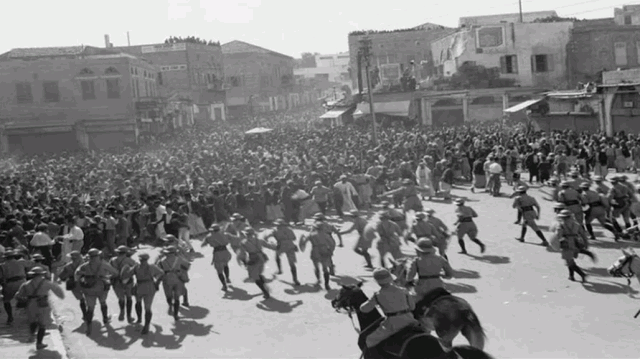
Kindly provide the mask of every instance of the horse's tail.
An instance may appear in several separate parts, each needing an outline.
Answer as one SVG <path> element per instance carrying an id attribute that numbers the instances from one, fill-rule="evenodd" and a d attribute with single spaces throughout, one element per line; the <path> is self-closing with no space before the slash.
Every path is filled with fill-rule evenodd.
<path id="1" fill-rule="evenodd" d="M 454 346 L 451 351 L 447 353 L 447 356 L 452 359 L 458 358 L 469 359 L 495 359 L 491 355 L 485 352 L 481 349 L 475 348 L 471 346 L 465 345 L 460 346 Z"/>
<path id="2" fill-rule="evenodd" d="M 462 319 L 463 321 L 463 326 L 461 329 L 461 333 L 469 340 L 469 344 L 473 347 L 482 350 L 485 344 L 486 336 L 484 329 L 481 324 L 477 316 L 471 307 L 463 315 Z"/>

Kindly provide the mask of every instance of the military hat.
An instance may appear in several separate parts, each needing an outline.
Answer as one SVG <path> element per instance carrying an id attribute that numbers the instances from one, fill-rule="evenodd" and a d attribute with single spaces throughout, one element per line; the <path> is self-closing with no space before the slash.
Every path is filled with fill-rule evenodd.
<path id="1" fill-rule="evenodd" d="M 88 252 L 88 255 L 91 257 L 96 257 L 101 255 L 102 253 L 101 251 L 95 248 L 91 248 Z"/>
<path id="2" fill-rule="evenodd" d="M 580 188 L 585 189 L 589 189 L 591 187 L 590 183 L 586 182 L 582 182 L 580 185 Z"/>
<path id="3" fill-rule="evenodd" d="M 389 270 L 385 268 L 378 268 L 373 272 L 373 276 L 376 282 L 380 285 L 392 283 L 395 279 L 395 275 L 391 274 Z"/>
<path id="4" fill-rule="evenodd" d="M 426 254 L 431 253 L 435 253 L 435 248 L 431 239 L 427 238 L 422 238 L 418 240 L 416 245 L 417 245 L 416 251 L 420 253 Z"/>
<path id="5" fill-rule="evenodd" d="M 4 253 L 4 258 L 9 258 L 15 256 L 15 251 L 11 250 L 6 250 Z"/>
<path id="6" fill-rule="evenodd" d="M 464 204 L 465 202 L 466 201 L 462 198 L 456 198 L 454 201 L 455 204 L 459 206 Z"/>
<path id="7" fill-rule="evenodd" d="M 527 187 L 523 186 L 519 186 L 518 188 L 517 186 L 516 192 L 519 193 L 523 193 L 527 191 Z"/>
<path id="8" fill-rule="evenodd" d="M 359 212 L 357 210 L 353 210 L 347 213 L 346 214 L 346 215 L 351 217 L 355 217 L 359 216 Z"/>
<path id="9" fill-rule="evenodd" d="M 246 234 L 254 234 L 255 232 L 255 230 L 251 227 L 246 228 L 244 231 Z"/>
<path id="10" fill-rule="evenodd" d="M 566 205 L 564 203 L 560 202 L 556 202 L 553 206 L 554 209 L 565 209 L 566 207 Z"/>
<path id="11" fill-rule="evenodd" d="M 82 255 L 79 251 L 75 250 L 76 251 L 72 251 L 68 253 L 68 256 L 71 258 L 78 257 L 82 257 Z"/>
<path id="12" fill-rule="evenodd" d="M 566 209 L 563 209 L 559 214 L 558 212 L 557 217 L 562 218 L 568 218 L 572 216 L 572 212 Z"/>
<path id="13" fill-rule="evenodd" d="M 172 245 L 172 246 L 165 247 L 162 251 L 162 253 L 167 254 L 173 254 L 177 253 L 177 247 Z"/>
<path id="14" fill-rule="evenodd" d="M 115 251 L 117 253 L 121 254 L 128 253 L 130 249 L 126 246 L 122 245 L 118 247 L 117 247 Z"/>
<path id="15" fill-rule="evenodd" d="M 274 221 L 274 225 L 279 226 L 286 226 L 287 224 L 288 223 L 283 220 L 284 219 L 279 218 Z"/>
<path id="16" fill-rule="evenodd" d="M 43 268 L 39 266 L 35 266 L 37 267 L 33 267 L 27 274 L 31 276 L 42 275 L 48 274 L 47 273 L 47 271 Z"/>
<path id="17" fill-rule="evenodd" d="M 602 176 L 594 176 L 593 179 L 596 182 L 602 182 L 603 180 Z"/>
<path id="18" fill-rule="evenodd" d="M 428 214 L 432 214 L 435 213 L 435 210 L 431 208 L 427 208 L 423 211 Z"/>
<path id="19" fill-rule="evenodd" d="M 323 214 L 319 212 L 319 213 L 314 214 L 313 218 L 317 220 L 325 220 L 326 217 L 323 215 L 325 214 Z"/>
<path id="20" fill-rule="evenodd" d="M 415 216 L 418 219 L 422 219 L 427 217 L 427 214 L 424 212 L 417 212 Z"/>
<path id="21" fill-rule="evenodd" d="M 560 184 L 560 186 L 564 188 L 566 187 L 570 187 L 571 185 L 572 184 L 568 181 L 562 181 Z"/>
<path id="22" fill-rule="evenodd" d="M 42 254 L 38 253 L 36 253 L 31 256 L 32 261 L 33 260 L 36 261 L 40 261 L 45 260 L 45 258 Z"/>
<path id="23" fill-rule="evenodd" d="M 219 224 L 215 223 L 210 226 L 210 229 L 215 232 L 219 231 L 221 228 Z"/>
<path id="24" fill-rule="evenodd" d="M 147 253 L 141 253 L 137 255 L 140 260 L 148 260 L 150 257 L 151 256 Z"/>

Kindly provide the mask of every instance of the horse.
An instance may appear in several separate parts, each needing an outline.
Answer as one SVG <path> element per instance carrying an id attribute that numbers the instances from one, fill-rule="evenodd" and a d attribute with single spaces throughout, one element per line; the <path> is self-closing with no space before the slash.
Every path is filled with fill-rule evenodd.
<path id="1" fill-rule="evenodd" d="M 377 310 L 366 313 L 360 311 L 360 306 L 369 299 L 361 288 L 363 282 L 352 285 L 343 285 L 337 295 L 331 302 L 332 307 L 337 311 L 346 310 L 352 320 L 352 313 L 355 311 L 361 330 L 354 328 L 359 335 L 358 346 L 363 352 L 362 359 L 387 359 L 391 358 L 402 359 L 455 359 L 459 358 L 470 359 L 493 359 L 493 357 L 482 350 L 469 346 L 456 346 L 447 351 L 438 339 L 432 335 L 420 325 L 406 327 L 383 341 L 372 350 L 366 350 L 366 337 L 377 329 L 384 319 Z"/>
<path id="2" fill-rule="evenodd" d="M 633 249 L 622 249 L 623 256 L 617 259 L 615 263 L 611 265 L 608 269 L 609 274 L 614 277 L 623 277 L 627 279 L 627 284 L 631 285 L 631 279 L 635 276 L 640 283 L 640 258 Z"/>
<path id="3" fill-rule="evenodd" d="M 471 305 L 464 299 L 453 295 L 444 289 L 436 289 L 417 302 L 414 314 L 415 318 L 421 322 L 426 321 L 430 321 L 438 336 L 445 346 L 450 348 L 455 337 L 460 333 L 466 338 L 472 347 L 482 350 L 485 344 L 486 336 L 485 332 L 478 318 Z M 396 261 L 390 260 L 392 266 L 391 271 L 396 277 L 395 283 L 401 286 L 407 286 L 406 275 L 412 260 L 411 258 L 405 257 Z"/>

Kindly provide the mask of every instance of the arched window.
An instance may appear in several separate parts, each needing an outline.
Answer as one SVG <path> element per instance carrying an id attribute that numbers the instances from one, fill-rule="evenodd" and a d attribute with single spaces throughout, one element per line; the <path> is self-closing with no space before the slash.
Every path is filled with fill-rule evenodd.
<path id="1" fill-rule="evenodd" d="M 105 70 L 105 75 L 118 75 L 120 74 L 116 68 L 114 67 L 110 67 Z"/>

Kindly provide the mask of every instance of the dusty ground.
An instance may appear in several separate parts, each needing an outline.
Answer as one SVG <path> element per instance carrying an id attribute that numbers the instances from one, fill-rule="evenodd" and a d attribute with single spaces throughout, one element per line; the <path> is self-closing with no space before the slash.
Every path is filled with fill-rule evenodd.
<path id="1" fill-rule="evenodd" d="M 450 245 L 450 260 L 460 277 L 449 281 L 449 289 L 472 304 L 486 331 L 488 338 L 487 351 L 499 358 L 638 358 L 637 333 L 640 320 L 631 318 L 640 307 L 637 281 L 633 281 L 631 292 L 624 280 L 608 277 L 605 268 L 621 255 L 619 248 L 633 243 L 614 244 L 610 234 L 598 227 L 594 227 L 601 239 L 592 244 L 600 260 L 596 265 L 581 257 L 579 264 L 589 270 L 589 284 L 568 282 L 566 269 L 558 253 L 551 253 L 537 245 L 539 241 L 531 231 L 527 234 L 530 243 L 521 243 L 514 240 L 519 234 L 519 226 L 514 225 L 515 215 L 509 197 L 495 198 L 459 188 L 453 194 L 469 198 L 468 204 L 478 212 L 479 237 L 488 245 L 484 256 L 473 243 L 466 244 L 470 255 L 460 255 L 455 240 Z M 63 334 L 72 358 L 358 358 L 356 336 L 347 317 L 332 310 L 328 301 L 336 292 L 319 291 L 309 284 L 294 290 L 285 259 L 283 275 L 275 277 L 275 261 L 269 261 L 266 272 L 274 298 L 264 301 L 255 284 L 243 282 L 247 273 L 233 260 L 230 266 L 234 289 L 226 294 L 222 292 L 214 270 L 210 265 L 211 248 L 201 250 L 205 257 L 194 260 L 189 284 L 191 308 L 182 308 L 183 320 L 176 324 L 168 314 L 162 291 L 157 294 L 151 334 L 141 337 L 139 327 L 118 322 L 116 295 L 110 294 L 109 302 L 114 321 L 110 327 L 95 330 L 91 339 L 85 335 L 76 301 L 70 296 L 58 305 L 65 329 Z M 363 269 L 363 259 L 351 251 L 355 236 L 346 236 L 346 248 L 338 248 L 335 259 L 339 276 L 333 279 L 338 283 L 352 281 L 357 277 L 365 280 L 365 292 L 370 293 L 376 289 L 369 272 Z M 439 202 L 426 202 L 447 225 L 454 223 L 453 204 Z M 300 279 L 303 284 L 316 282 L 307 252 L 299 255 Z M 533 189 L 529 192 L 537 197 L 543 208 L 540 225 L 549 226 L 553 217 L 550 202 L 544 200 L 539 189 Z M 460 336 L 455 343 L 464 343 Z M 339 227 L 348 225 L 337 221 Z"/>

